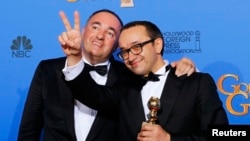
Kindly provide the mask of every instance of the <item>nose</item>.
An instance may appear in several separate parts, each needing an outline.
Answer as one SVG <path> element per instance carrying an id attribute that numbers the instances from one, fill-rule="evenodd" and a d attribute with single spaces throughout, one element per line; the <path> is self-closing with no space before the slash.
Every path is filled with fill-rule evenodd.
<path id="1" fill-rule="evenodd" d="M 97 38 L 100 39 L 104 39 L 104 38 L 105 34 L 104 36 L 105 32 L 100 30 L 97 34 Z"/>

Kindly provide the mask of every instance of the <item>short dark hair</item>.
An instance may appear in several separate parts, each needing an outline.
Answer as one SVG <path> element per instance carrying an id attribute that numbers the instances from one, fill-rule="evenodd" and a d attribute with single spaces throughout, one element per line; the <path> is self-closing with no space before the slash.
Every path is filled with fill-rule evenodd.
<path id="1" fill-rule="evenodd" d="M 133 21 L 131 22 L 130 22 L 126 24 L 122 27 L 121 32 L 126 29 L 136 26 L 144 26 L 146 29 L 148 36 L 152 39 L 161 38 L 163 42 L 162 51 L 161 49 L 161 53 L 163 56 L 164 47 L 165 45 L 163 35 L 159 28 L 153 23 L 149 21 Z"/>
<path id="2" fill-rule="evenodd" d="M 115 16 L 119 21 L 121 25 L 122 28 L 123 24 L 123 23 L 121 19 L 118 15 L 118 14 L 115 13 L 115 12 L 108 9 L 102 9 L 98 10 L 92 13 L 89 17 L 87 21 L 87 22 L 95 15 L 102 12 L 106 12 L 111 14 Z"/>

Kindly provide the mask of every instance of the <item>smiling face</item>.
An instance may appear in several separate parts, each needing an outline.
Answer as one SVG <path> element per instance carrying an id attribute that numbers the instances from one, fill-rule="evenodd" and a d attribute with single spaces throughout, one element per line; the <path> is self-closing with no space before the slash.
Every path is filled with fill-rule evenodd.
<path id="1" fill-rule="evenodd" d="M 150 71 L 155 72 L 164 64 L 161 54 L 162 46 L 162 39 L 160 38 L 156 38 L 155 40 L 142 46 L 142 51 L 139 55 L 135 55 L 130 52 L 129 51 L 128 59 L 124 60 L 124 62 L 128 69 L 129 69 L 133 72 L 138 75 L 147 75 Z M 136 25 L 138 26 L 133 26 L 123 30 L 120 35 L 119 40 L 119 46 L 121 50 L 125 50 L 130 48 L 130 47 L 143 42 L 150 40 L 151 38 L 149 37 L 145 27 L 141 25 Z"/>
<path id="2" fill-rule="evenodd" d="M 82 38 L 83 42 L 83 55 L 90 63 L 94 64 L 103 62 L 109 59 L 113 52 L 116 48 L 117 46 L 117 42 L 120 32 L 121 28 L 121 24 L 117 17 L 110 13 L 106 12 L 99 12 L 91 17 L 88 21 L 86 26 L 84 27 L 83 32 Z"/>

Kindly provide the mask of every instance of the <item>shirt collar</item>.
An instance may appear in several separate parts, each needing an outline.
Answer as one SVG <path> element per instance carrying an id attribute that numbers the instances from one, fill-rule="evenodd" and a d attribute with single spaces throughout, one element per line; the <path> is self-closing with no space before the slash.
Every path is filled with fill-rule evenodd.
<path id="1" fill-rule="evenodd" d="M 104 65 L 108 65 L 109 66 L 110 61 L 108 59 L 107 61 L 93 65 L 95 66 Z M 87 63 L 87 64 L 91 65 L 92 64 L 83 57 L 82 58 L 83 62 Z"/>
<path id="2" fill-rule="evenodd" d="M 158 70 L 154 73 L 156 74 L 163 75 L 165 75 L 166 71 L 166 66 L 170 64 L 169 63 L 168 60 L 164 60 L 165 64 Z"/>

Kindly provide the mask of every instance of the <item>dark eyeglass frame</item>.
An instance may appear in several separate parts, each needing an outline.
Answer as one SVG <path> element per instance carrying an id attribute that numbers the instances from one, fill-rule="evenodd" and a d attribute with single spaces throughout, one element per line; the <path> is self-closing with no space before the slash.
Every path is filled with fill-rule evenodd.
<path id="1" fill-rule="evenodd" d="M 121 60 L 127 60 L 129 57 L 129 53 L 130 51 L 133 55 L 137 55 L 140 54 L 143 50 L 142 48 L 147 44 L 153 42 L 154 42 L 155 39 L 154 38 L 134 45 L 132 46 L 128 49 L 120 51 L 117 55 Z M 123 57 L 126 56 L 126 58 Z M 139 51 L 137 50 L 140 49 Z M 136 49 L 136 53 L 135 51 Z"/>

